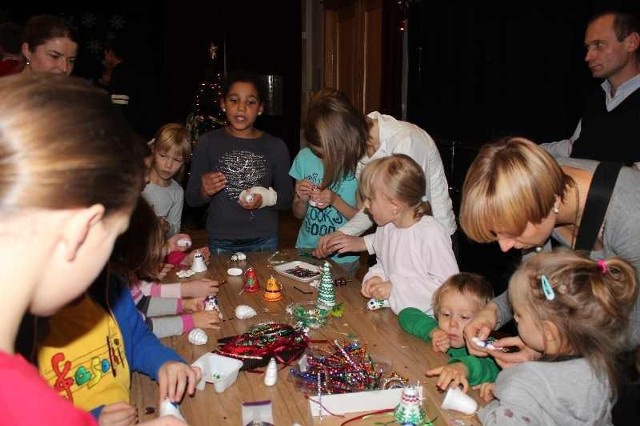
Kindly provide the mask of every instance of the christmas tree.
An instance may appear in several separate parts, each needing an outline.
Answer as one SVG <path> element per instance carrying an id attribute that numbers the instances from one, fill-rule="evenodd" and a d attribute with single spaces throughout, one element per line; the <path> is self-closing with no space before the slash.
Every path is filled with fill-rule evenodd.
<path id="1" fill-rule="evenodd" d="M 329 309 L 333 308 L 336 304 L 334 285 L 329 262 L 325 262 L 322 269 L 323 271 L 321 277 L 320 284 L 318 288 L 318 297 L 316 303 L 317 307 L 323 309 Z"/>
<path id="2" fill-rule="evenodd" d="M 224 74 L 218 71 L 215 63 L 218 47 L 212 42 L 209 48 L 209 64 L 205 74 L 205 80 L 199 84 L 187 119 L 186 124 L 190 132 L 192 143 L 195 144 L 201 135 L 213 129 L 224 127 L 226 124 L 226 116 L 220 106 L 220 100 L 223 95 L 223 87 Z"/>

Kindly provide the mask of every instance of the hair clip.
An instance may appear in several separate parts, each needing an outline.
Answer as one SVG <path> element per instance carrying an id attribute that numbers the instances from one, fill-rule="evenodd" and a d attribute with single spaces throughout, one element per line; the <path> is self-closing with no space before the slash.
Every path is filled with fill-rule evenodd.
<path id="1" fill-rule="evenodd" d="M 541 286 L 546 299 L 550 301 L 555 299 L 555 293 L 551 284 L 547 277 L 543 274 L 540 279 L 541 281 Z"/>
<path id="2" fill-rule="evenodd" d="M 421 199 L 422 202 L 428 202 L 429 200 L 427 196 L 425 194 Z"/>
<path id="3" fill-rule="evenodd" d="M 599 267 L 602 274 L 605 274 L 609 272 L 609 269 L 607 264 L 605 260 L 601 259 L 599 259 L 598 261 L 597 259 L 597 264 Z"/>

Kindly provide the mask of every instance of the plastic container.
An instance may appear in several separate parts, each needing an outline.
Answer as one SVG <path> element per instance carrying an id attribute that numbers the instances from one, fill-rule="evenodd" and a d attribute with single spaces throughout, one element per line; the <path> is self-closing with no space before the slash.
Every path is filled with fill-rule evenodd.
<path id="1" fill-rule="evenodd" d="M 199 390 L 204 390 L 206 382 L 213 383 L 215 391 L 219 394 L 223 392 L 236 381 L 239 371 L 243 364 L 240 360 L 211 353 L 206 353 L 196 360 L 192 365 L 201 369 L 202 373 L 202 378 L 195 387 Z"/>
<path id="2" fill-rule="evenodd" d="M 306 327 L 313 329 L 318 329 L 325 325 L 327 322 L 330 310 L 318 308 L 313 300 L 308 302 L 304 302 L 292 303 L 287 307 L 287 311 L 293 318 L 296 323 L 301 323 Z"/>

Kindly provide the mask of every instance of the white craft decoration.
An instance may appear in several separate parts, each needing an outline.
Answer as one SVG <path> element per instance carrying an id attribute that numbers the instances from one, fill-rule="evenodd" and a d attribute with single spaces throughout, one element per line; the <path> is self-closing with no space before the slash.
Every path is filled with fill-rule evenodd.
<path id="1" fill-rule="evenodd" d="M 195 345 L 203 345 L 207 343 L 208 341 L 208 336 L 205 331 L 199 328 L 194 328 L 189 332 L 188 337 L 189 342 Z"/>
<path id="2" fill-rule="evenodd" d="M 186 421 L 180 412 L 178 404 L 171 402 L 167 397 L 161 402 L 158 413 L 159 417 L 166 416 L 170 415 L 175 417 L 184 422 Z"/>
<path id="3" fill-rule="evenodd" d="M 387 299 L 379 299 L 371 298 L 368 302 L 366 307 L 370 310 L 376 310 L 390 307 L 389 302 Z"/>
<path id="4" fill-rule="evenodd" d="M 189 248 L 191 245 L 192 244 L 190 239 L 184 238 L 177 240 L 177 245 L 182 248 Z"/>
<path id="5" fill-rule="evenodd" d="M 176 275 L 180 278 L 188 278 L 195 274 L 197 272 L 195 272 L 190 269 L 186 270 L 181 270 L 176 272 Z"/>
<path id="6" fill-rule="evenodd" d="M 238 305 L 235 309 L 235 314 L 236 318 L 241 319 L 247 319 L 253 317 L 257 315 L 257 312 L 251 306 L 245 305 Z"/>
<path id="7" fill-rule="evenodd" d="M 238 261 L 242 261 L 246 260 L 246 254 L 245 254 L 242 252 L 236 252 L 235 255 L 236 256 Z"/>
<path id="8" fill-rule="evenodd" d="M 475 413 L 478 407 L 477 402 L 470 396 L 464 393 L 458 386 L 454 388 L 449 388 L 441 406 L 441 408 L 445 409 L 458 411 L 468 415 L 471 415 Z"/>
<path id="9" fill-rule="evenodd" d="M 193 262 L 191 268 L 191 270 L 197 273 L 206 271 L 207 269 L 206 262 L 205 264 L 204 259 L 202 255 L 199 251 L 196 251 Z"/>
<path id="10" fill-rule="evenodd" d="M 267 367 L 265 371 L 264 384 L 267 386 L 273 386 L 276 384 L 278 377 L 278 372 L 276 360 L 272 357 L 269 362 Z"/>

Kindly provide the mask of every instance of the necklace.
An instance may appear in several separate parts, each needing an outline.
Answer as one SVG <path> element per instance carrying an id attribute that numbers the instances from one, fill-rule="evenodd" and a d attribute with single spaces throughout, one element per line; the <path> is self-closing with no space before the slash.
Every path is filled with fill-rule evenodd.
<path id="1" fill-rule="evenodd" d="M 575 249 L 575 245 L 579 229 L 579 225 L 578 220 L 579 222 L 580 208 L 580 194 L 578 184 L 579 183 L 575 182 L 574 191 L 575 189 L 575 194 L 576 206 L 574 226 L 572 236 L 572 240 L 571 247 Z"/>

